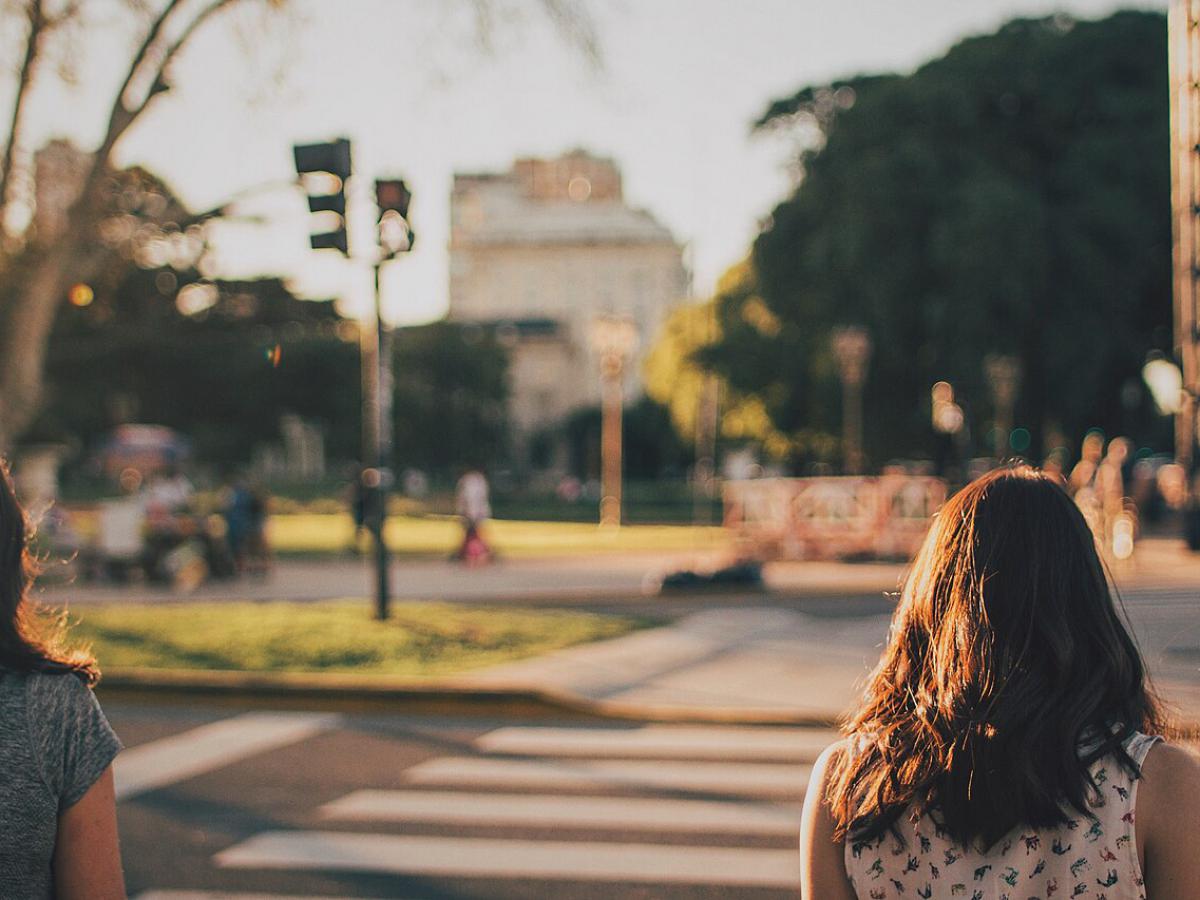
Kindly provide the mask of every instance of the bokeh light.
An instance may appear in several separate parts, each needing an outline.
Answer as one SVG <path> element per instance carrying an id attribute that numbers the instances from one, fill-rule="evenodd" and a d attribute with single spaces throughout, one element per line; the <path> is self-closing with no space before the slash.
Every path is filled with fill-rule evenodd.
<path id="1" fill-rule="evenodd" d="M 69 292 L 69 299 L 72 305 L 82 308 L 91 305 L 94 299 L 94 291 L 89 285 L 82 283 L 73 285 Z"/>

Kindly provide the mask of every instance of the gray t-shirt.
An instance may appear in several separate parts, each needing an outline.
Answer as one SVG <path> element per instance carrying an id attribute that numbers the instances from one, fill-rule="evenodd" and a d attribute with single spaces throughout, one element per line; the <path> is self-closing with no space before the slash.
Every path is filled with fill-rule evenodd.
<path id="1" fill-rule="evenodd" d="M 110 765 L 121 746 L 90 689 L 72 674 L 25 674 L 0 670 L 0 877 L 0 896 L 10 900 L 54 897 L 52 866 L 58 816 L 81 798 Z"/>

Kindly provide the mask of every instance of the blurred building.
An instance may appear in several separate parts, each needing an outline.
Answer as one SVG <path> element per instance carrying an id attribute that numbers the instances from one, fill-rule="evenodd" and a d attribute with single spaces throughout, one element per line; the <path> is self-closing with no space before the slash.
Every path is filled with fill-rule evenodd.
<path id="1" fill-rule="evenodd" d="M 628 206 L 623 197 L 621 175 L 614 161 L 576 150 L 554 159 L 517 159 L 509 172 L 455 175 L 451 206 L 450 289 L 449 318 L 494 329 L 510 350 L 511 407 L 519 454 L 533 435 L 555 428 L 575 410 L 600 403 L 599 362 L 592 345 L 592 325 L 599 315 L 629 316 L 636 325 L 640 343 L 626 369 L 626 395 L 629 400 L 641 395 L 641 359 L 652 345 L 670 309 L 685 297 L 689 288 L 681 244 L 649 212 Z M 555 453 L 548 467 L 562 468 L 562 453 Z"/>

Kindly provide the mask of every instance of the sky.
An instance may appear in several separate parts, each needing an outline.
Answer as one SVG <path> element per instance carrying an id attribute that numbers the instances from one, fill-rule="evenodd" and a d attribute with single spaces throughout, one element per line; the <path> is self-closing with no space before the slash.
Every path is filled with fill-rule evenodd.
<path id="1" fill-rule="evenodd" d="M 583 0 L 598 35 L 602 61 L 596 66 L 541 15 L 539 0 L 492 0 L 495 21 L 487 48 L 478 42 L 470 0 L 291 0 L 287 13 L 267 13 L 253 0 L 204 26 L 172 71 L 173 89 L 159 98 L 118 147 L 118 162 L 143 164 L 159 175 L 194 209 L 212 208 L 239 194 L 244 223 L 223 226 L 215 233 L 214 273 L 228 278 L 283 274 L 305 296 L 342 298 L 345 311 L 359 315 L 371 308 L 371 184 L 376 177 L 405 177 L 414 194 L 411 216 L 417 235 L 415 250 L 384 268 L 384 316 L 400 325 L 439 319 L 447 307 L 449 196 L 454 172 L 506 171 L 516 156 L 553 156 L 577 146 L 615 159 L 622 170 L 627 202 L 648 209 L 686 245 L 697 297 L 710 293 L 722 272 L 745 256 L 762 220 L 793 188 L 788 167 L 796 146 L 786 135 L 753 134 L 750 125 L 771 100 L 808 85 L 863 72 L 910 71 L 968 35 L 989 32 L 1010 18 L 1065 13 L 1091 19 L 1124 7 L 1166 9 L 1166 0 L 905 0 L 739 0 Z M 73 52 L 79 76 L 73 88 L 45 75 L 29 113 L 30 146 L 56 135 L 95 145 L 134 34 L 112 8 Z M 351 184 L 353 259 L 308 250 L 308 213 L 292 169 L 291 146 L 341 136 L 352 139 L 357 178 Z"/>

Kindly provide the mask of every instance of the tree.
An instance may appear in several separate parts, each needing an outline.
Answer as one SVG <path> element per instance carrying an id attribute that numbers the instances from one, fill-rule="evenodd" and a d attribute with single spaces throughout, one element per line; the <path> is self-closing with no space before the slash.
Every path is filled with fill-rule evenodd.
<path id="1" fill-rule="evenodd" d="M 400 329 L 395 337 L 394 457 L 399 468 L 414 467 L 441 474 L 453 474 L 457 468 L 490 466 L 509 457 L 508 436 L 508 355 L 492 333 L 478 327 L 439 321 L 430 325 Z"/>
<path id="2" fill-rule="evenodd" d="M 79 441 L 81 449 L 94 448 L 117 425 L 130 420 L 168 425 L 188 436 L 202 460 L 225 465 L 245 463 L 257 445 L 279 441 L 281 413 L 290 412 L 323 426 L 330 456 L 348 460 L 357 456 L 360 430 L 357 324 L 340 318 L 332 302 L 295 299 L 279 279 L 208 282 L 195 271 L 163 267 L 134 269 L 114 285 L 100 283 L 87 306 L 69 305 L 57 320 L 48 348 L 45 402 L 29 436 L 55 441 Z"/>
<path id="3" fill-rule="evenodd" d="M 694 454 L 675 428 L 670 409 L 648 396 L 641 396 L 625 407 L 622 414 L 622 472 L 625 479 L 646 481 L 680 476 L 694 461 Z M 600 479 L 601 462 L 602 408 L 596 405 L 578 408 L 568 416 L 560 431 L 566 440 L 570 472 L 584 479 Z"/>
<path id="4" fill-rule="evenodd" d="M 754 289 L 719 292 L 717 302 L 724 333 L 708 360 L 731 384 L 762 399 L 772 421 L 783 433 L 836 439 L 841 411 L 830 334 L 839 325 L 863 325 L 875 344 L 865 391 L 868 454 L 876 461 L 931 452 L 929 389 L 935 381 L 950 381 L 978 435 L 995 415 L 981 360 L 992 351 L 1019 357 L 1024 372 L 1015 421 L 1033 432 L 1033 456 L 1049 432 L 1077 436 L 1094 424 L 1112 431 L 1149 426 L 1149 403 L 1124 411 L 1119 398 L 1136 399 L 1137 375 L 1148 349 L 1170 347 L 1170 231 L 1165 20 L 1158 13 L 1122 12 L 1101 21 L 1077 22 L 1061 17 L 1011 22 L 992 35 L 967 39 L 910 75 L 865 76 L 802 90 L 769 106 L 758 127 L 797 130 L 808 142 L 798 161 L 801 179 L 794 193 L 778 207 L 753 247 Z M 775 321 L 766 332 L 752 322 Z"/>
<path id="5" fill-rule="evenodd" d="M 103 222 L 111 217 L 120 200 L 119 186 L 114 183 L 114 153 L 125 134 L 171 86 L 171 66 L 205 23 L 232 8 L 258 6 L 271 12 L 283 6 L 287 0 L 111 0 L 110 4 L 86 3 L 81 0 L 5 0 L 2 9 L 24 24 L 18 39 L 20 63 L 13 84 L 12 113 L 6 135 L 0 133 L 0 275 L 0 453 L 5 453 L 35 420 L 43 398 L 43 375 L 47 344 L 56 318 L 72 285 L 89 283 L 95 271 L 108 263 L 96 253 Z M 102 137 L 96 147 L 80 155 L 75 177 L 69 178 L 60 229 L 40 230 L 18 214 L 18 182 L 32 183 L 35 175 L 20 163 L 25 150 L 26 114 L 35 86 L 52 63 L 69 61 L 74 44 L 82 44 L 94 29 L 107 27 L 119 17 L 139 34 L 110 105 Z M 559 30 L 593 59 L 598 59 L 595 33 L 578 0 L 540 0 L 540 8 Z M 494 26 L 495 2 L 478 0 L 472 4 L 481 41 Z M 183 230 L 189 221 L 173 222 Z M 26 205 L 36 191 L 27 190 Z M 148 211 L 124 210 L 136 216 Z"/>
<path id="6" fill-rule="evenodd" d="M 720 279 L 715 298 L 704 303 L 680 306 L 672 312 L 646 358 L 643 372 L 647 396 L 666 408 L 675 430 L 685 446 L 694 447 L 698 417 L 706 390 L 717 392 L 719 437 L 727 441 L 756 444 L 774 459 L 785 459 L 793 453 L 796 436 L 788 437 L 774 425 L 765 403 L 781 392 L 770 389 L 770 382 L 789 378 L 789 363 L 776 352 L 786 346 L 776 341 L 781 325 L 756 294 L 753 272 L 747 261 L 733 267 Z M 727 356 L 747 362 L 757 359 L 757 367 L 725 365 Z M 716 384 L 709 383 L 715 370 L 723 374 L 715 376 Z M 744 383 L 750 385 L 750 393 L 741 389 Z"/>
<path id="7" fill-rule="evenodd" d="M 34 421 L 42 399 L 45 353 L 56 315 L 73 284 L 89 282 L 98 265 L 96 247 L 100 223 L 110 215 L 120 195 L 114 180 L 113 152 L 124 135 L 158 97 L 170 90 L 170 67 L 200 26 L 226 8 L 256 0 L 209 0 L 201 4 L 170 0 L 157 6 L 126 0 L 130 15 L 144 17 L 144 30 L 112 101 L 100 145 L 79 159 L 78 178 L 67 201 L 61 228 L 44 234 L 30 228 L 7 239 L 0 251 L 0 270 L 6 282 L 0 314 L 0 451 L 6 450 Z M 15 4 L 26 21 L 23 60 L 15 86 L 13 113 L 0 162 L 0 226 L 11 224 L 16 157 L 24 139 L 25 110 L 55 34 L 70 28 L 83 29 L 95 27 L 86 17 L 85 5 L 77 0 L 28 0 Z M 282 0 L 257 0 L 278 7 Z"/>

